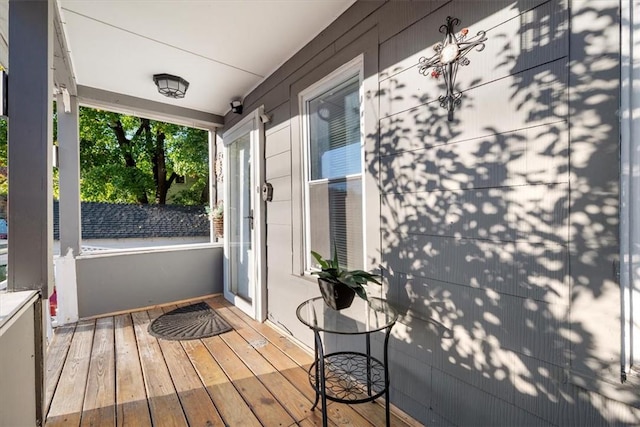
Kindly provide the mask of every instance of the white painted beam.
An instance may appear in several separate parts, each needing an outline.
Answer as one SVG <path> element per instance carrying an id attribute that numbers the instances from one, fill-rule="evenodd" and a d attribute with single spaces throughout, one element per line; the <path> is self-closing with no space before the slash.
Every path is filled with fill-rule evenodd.
<path id="1" fill-rule="evenodd" d="M 56 87 L 61 88 L 66 88 L 71 95 L 76 95 L 77 93 L 75 74 L 73 69 L 73 65 L 69 54 L 69 50 L 66 36 L 63 30 L 63 26 L 58 2 L 57 1 L 54 10 L 55 15 L 54 24 L 55 41 L 54 44 L 54 82 Z"/>
<path id="2" fill-rule="evenodd" d="M 106 91 L 101 89 L 78 85 L 78 94 L 80 105 L 107 110 L 130 115 L 192 127 L 206 129 L 213 129 L 224 126 L 224 117 L 214 114 L 144 99 L 122 94 Z"/>

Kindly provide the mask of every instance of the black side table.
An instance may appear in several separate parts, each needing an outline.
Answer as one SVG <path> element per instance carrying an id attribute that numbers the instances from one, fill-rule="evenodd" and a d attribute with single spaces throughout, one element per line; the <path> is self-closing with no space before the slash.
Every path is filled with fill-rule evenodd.
<path id="1" fill-rule="evenodd" d="M 385 300 L 370 297 L 368 301 L 356 298 L 351 307 L 337 311 L 327 306 L 321 296 L 307 300 L 298 306 L 296 313 L 299 320 L 313 330 L 315 338 L 314 352 L 315 360 L 309 370 L 310 383 L 317 393 L 312 411 L 322 399 L 323 426 L 327 427 L 327 399 L 343 403 L 358 403 L 369 402 L 385 394 L 386 426 L 390 425 L 389 387 L 390 381 L 388 367 L 388 344 L 390 333 L 397 319 L 397 313 Z M 320 332 L 345 335 L 359 335 L 365 337 L 365 352 L 343 351 L 325 354 Z M 373 332 L 384 331 L 383 361 L 381 361 L 371 356 L 370 336 Z"/>

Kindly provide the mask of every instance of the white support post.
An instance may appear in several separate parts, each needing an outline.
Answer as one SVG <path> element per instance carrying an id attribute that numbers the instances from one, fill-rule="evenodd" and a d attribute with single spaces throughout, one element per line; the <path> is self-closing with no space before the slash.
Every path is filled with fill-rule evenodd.
<path id="1" fill-rule="evenodd" d="M 59 94 L 57 98 L 58 112 L 59 175 L 60 200 L 59 207 L 59 218 L 60 252 L 61 256 L 66 256 L 70 253 L 74 256 L 79 255 L 81 246 L 80 173 L 78 102 L 75 96 L 67 96 L 66 106 L 63 94 Z M 65 112 L 63 105 L 70 111 Z"/>
<path id="2" fill-rule="evenodd" d="M 56 288 L 58 305 L 57 318 L 58 325 L 62 325 L 78 321 L 78 308 L 76 266 L 75 258 L 80 254 L 81 246 L 81 213 L 80 188 L 79 121 L 77 96 L 66 96 L 62 93 L 57 96 L 59 160 L 59 220 L 60 254 L 56 261 Z"/>

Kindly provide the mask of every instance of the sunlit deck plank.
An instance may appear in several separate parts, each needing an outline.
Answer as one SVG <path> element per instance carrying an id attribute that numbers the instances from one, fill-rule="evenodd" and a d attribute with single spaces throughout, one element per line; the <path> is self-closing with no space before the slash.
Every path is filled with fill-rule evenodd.
<path id="1" fill-rule="evenodd" d="M 48 411 L 56 388 L 58 384 L 67 355 L 70 348 L 70 344 L 76 327 L 76 323 L 71 325 L 63 326 L 56 328 L 55 333 L 47 349 L 46 378 L 46 398 L 45 413 Z"/>
<path id="2" fill-rule="evenodd" d="M 150 320 L 146 311 L 132 313 L 132 315 L 145 385 L 152 421 L 154 425 L 182 426 L 187 424 L 187 422 L 160 348 L 156 338 L 149 335 L 147 330 Z"/>
<path id="3" fill-rule="evenodd" d="M 63 367 L 60 379 L 56 388 L 49 411 L 46 425 L 52 427 L 58 426 L 71 427 L 80 425 L 82 411 L 87 378 L 91 357 L 91 352 L 95 325 L 95 321 L 83 321 L 78 323 L 71 342 L 68 354 Z"/>
<path id="4" fill-rule="evenodd" d="M 271 344 L 257 349 L 271 363 L 296 386 L 305 395 L 313 397 L 314 391 L 309 383 L 307 371 L 312 359 L 310 355 L 272 328 L 267 325 L 253 321 L 244 313 L 236 307 L 224 305 L 209 299 L 210 305 L 217 308 L 222 315 L 244 336 L 247 341 L 256 340 L 263 336 Z M 385 424 L 386 417 L 384 406 L 377 403 L 349 405 L 336 413 L 339 417 L 349 419 L 353 418 L 361 422 L 360 416 L 354 416 L 351 411 L 356 412 L 374 426 Z M 399 416 L 391 411 L 391 426 L 413 426 L 412 420 L 405 421 L 404 417 Z M 293 359 L 307 363 L 301 371 L 292 368 L 296 365 Z M 280 352 L 290 357 L 285 358 L 279 357 Z M 329 404 L 328 408 L 330 413 L 333 405 Z M 280 348 L 275 349 L 277 342 Z M 319 409 L 313 412 L 319 413 Z"/>
<path id="5" fill-rule="evenodd" d="M 252 321 L 246 314 L 236 307 L 231 306 L 229 308 L 233 313 L 237 315 L 242 319 L 250 322 L 252 328 L 259 332 L 277 347 L 295 361 L 299 366 L 309 366 L 313 361 L 313 356 L 276 330 L 266 324 Z"/>
<path id="6" fill-rule="evenodd" d="M 242 362 L 238 357 L 226 344 L 219 335 L 202 340 L 221 367 L 256 415 L 260 422 L 266 426 L 290 426 L 295 420 L 284 409 L 275 398 Z"/>
<path id="7" fill-rule="evenodd" d="M 291 427 L 297 426 L 304 427 L 319 427 L 323 425 L 322 423 L 322 419 L 321 414 L 317 416 L 319 417 L 314 418 L 310 418 L 300 421 L 300 422 L 293 425 Z M 331 426 L 336 426 L 336 425 L 332 420 L 328 420 L 328 425 Z"/>
<path id="8" fill-rule="evenodd" d="M 96 319 L 96 323 L 92 348 L 81 422 L 81 426 L 96 426 L 110 427 L 115 426 L 115 365 L 114 342 L 114 326 L 112 317 Z"/>
<path id="9" fill-rule="evenodd" d="M 241 311 L 229 306 L 215 304 L 220 314 L 234 326 L 239 334 L 243 334 L 248 342 L 256 342 L 263 341 L 265 345 L 257 346 L 254 351 L 270 357 L 261 358 L 253 357 L 243 362 L 249 366 L 263 363 L 258 367 L 265 371 L 254 370 L 255 374 L 262 380 L 271 379 L 273 370 L 277 370 L 278 374 L 284 376 L 286 372 L 290 378 L 289 382 L 297 387 L 296 391 L 289 389 L 287 395 L 300 393 L 307 398 L 307 406 L 301 407 L 305 417 L 300 418 L 296 417 L 298 421 L 308 417 L 310 421 L 321 424 L 322 417 L 320 406 L 313 411 L 309 411 L 316 394 L 310 385 L 307 372 L 308 366 L 304 368 L 298 365 L 282 351 L 274 346 L 271 340 L 253 328 L 261 324 L 254 321 Z M 361 426 L 372 426 L 369 422 L 356 411 L 349 406 L 345 405 L 338 409 L 333 409 L 336 405 L 331 401 L 327 401 L 327 411 L 330 415 L 333 411 L 345 424 Z M 271 338 L 278 341 L 287 340 L 268 326 L 263 329 Z M 306 353 L 296 355 L 299 360 L 312 359 Z M 305 353 L 296 345 L 294 350 L 288 345 L 282 345 L 289 350 Z M 292 409 L 297 408 L 296 403 L 289 403 Z M 299 400 L 297 404 L 302 405 L 305 400 Z M 280 366 L 283 370 L 275 369 L 276 365 Z M 252 355 L 248 350 L 242 353 Z M 270 362 L 264 365 L 265 359 Z M 227 339 L 225 334 L 222 339 Z"/>
<path id="10" fill-rule="evenodd" d="M 236 426 L 257 427 L 261 425 L 260 423 L 247 404 L 205 346 L 200 340 L 181 341 L 181 343 L 198 374 L 202 382 L 226 424 L 230 426 Z"/>
<path id="11" fill-rule="evenodd" d="M 256 350 L 280 372 L 304 395 L 312 402 L 315 398 L 315 393 L 309 382 L 307 370 L 309 366 L 301 367 L 285 353 L 277 347 L 266 337 L 251 326 L 252 321 L 247 317 L 244 319 L 228 307 L 221 306 L 216 309 L 248 343 L 263 341 L 265 345 L 260 346 L 256 346 Z"/>
<path id="12" fill-rule="evenodd" d="M 310 410 L 312 402 L 303 395 L 280 373 L 268 362 L 248 343 L 236 332 L 236 331 L 232 331 L 220 336 L 238 356 L 244 363 L 289 413 L 297 422 L 313 414 Z"/>
<path id="13" fill-rule="evenodd" d="M 116 417 L 118 426 L 135 427 L 151 427 L 151 421 L 143 377 L 133 325 L 131 314 L 117 315 L 114 320 L 115 331 L 116 365 Z"/>
<path id="14" fill-rule="evenodd" d="M 207 391 L 202 387 L 202 383 L 179 341 L 163 340 L 163 339 L 158 340 L 165 360 L 188 422 L 190 426 L 225 426 Z M 162 311 L 150 310 L 151 315 L 163 313 Z M 168 312 L 175 308 L 175 307 L 165 307 L 163 312 Z"/>
<path id="15" fill-rule="evenodd" d="M 80 422 L 93 425 L 113 425 L 115 407 L 115 425 L 143 427 L 172 425 L 179 426 L 214 425 L 222 423 L 231 426 L 322 426 L 321 409 L 309 410 L 315 396 L 309 384 L 306 370 L 311 359 L 309 353 L 269 326 L 254 321 L 220 297 L 207 300 L 234 327 L 234 331 L 207 339 L 176 342 L 156 339 L 148 333 L 148 325 L 161 311 L 157 309 L 98 319 L 96 328 L 93 321 L 82 321 L 76 326 L 58 328 L 49 350 L 51 357 L 48 388 L 53 394 L 50 415 L 46 425 L 80 426 Z M 349 406 L 332 402 L 328 407 L 329 425 L 371 426 L 383 424 L 385 410 L 376 403 Z M 392 426 L 416 425 L 405 420 L 392 414 Z M 115 385 L 115 395 L 108 385 L 109 381 Z M 110 356 L 107 347 L 116 347 Z M 112 374 L 108 374 L 109 366 L 115 366 Z"/>

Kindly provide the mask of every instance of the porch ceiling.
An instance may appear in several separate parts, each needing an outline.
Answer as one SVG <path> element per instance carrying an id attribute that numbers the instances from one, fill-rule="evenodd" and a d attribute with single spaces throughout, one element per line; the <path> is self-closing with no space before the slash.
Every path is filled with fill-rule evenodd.
<path id="1" fill-rule="evenodd" d="M 352 4 L 355 0 L 252 0 L 244 1 L 202 0 L 131 0 L 127 1 L 107 0 L 58 0 L 59 11 L 73 74 L 77 84 L 147 100 L 220 115 L 224 115 L 229 109 L 229 102 L 234 98 L 242 98 L 326 27 Z M 176 100 L 158 94 L 151 77 L 158 72 L 178 75 L 189 81 L 190 86 L 184 99 Z"/>

